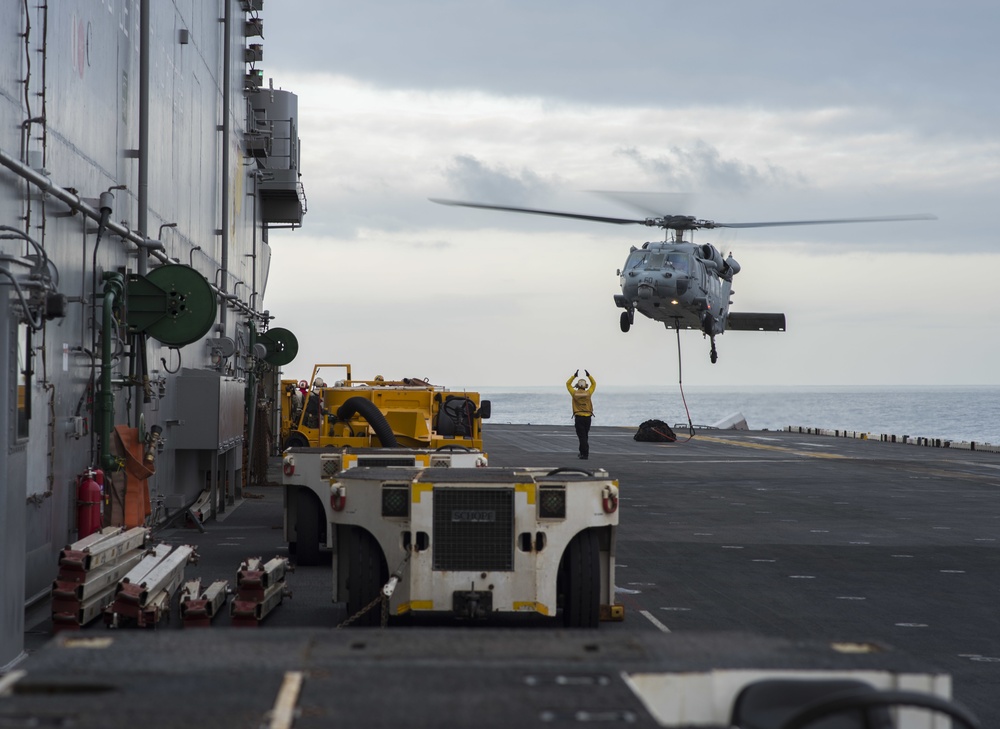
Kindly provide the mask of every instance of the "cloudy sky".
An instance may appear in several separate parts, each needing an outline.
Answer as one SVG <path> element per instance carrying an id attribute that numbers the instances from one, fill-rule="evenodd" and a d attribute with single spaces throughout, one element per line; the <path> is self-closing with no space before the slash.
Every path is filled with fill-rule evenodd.
<path id="1" fill-rule="evenodd" d="M 665 193 L 646 198 L 658 210 L 729 222 L 933 213 L 938 221 L 697 232 L 695 242 L 712 242 L 743 265 L 734 282 L 733 311 L 785 312 L 787 333 L 728 332 L 718 339 L 719 363 L 709 364 L 707 340 L 693 330 L 681 334 L 684 384 L 764 385 L 1000 384 L 1000 296 L 995 278 L 1000 266 L 1000 6 L 993 0 L 674 2 L 667 0 L 465 0 L 399 1 L 282 0 L 264 5 L 264 74 L 298 95 L 303 177 L 309 208 L 303 229 L 271 233 L 274 256 L 265 305 L 299 339 L 299 354 L 286 373 L 305 377 L 314 362 L 351 362 L 356 377 L 420 376 L 448 386 L 560 385 L 576 368 L 589 368 L 604 385 L 651 385 L 678 381 L 676 333 L 639 316 L 629 334 L 621 333 L 613 297 L 629 246 L 660 238 L 654 229 L 448 207 L 427 201 L 440 197 L 622 217 L 644 217 L 598 191 Z"/>

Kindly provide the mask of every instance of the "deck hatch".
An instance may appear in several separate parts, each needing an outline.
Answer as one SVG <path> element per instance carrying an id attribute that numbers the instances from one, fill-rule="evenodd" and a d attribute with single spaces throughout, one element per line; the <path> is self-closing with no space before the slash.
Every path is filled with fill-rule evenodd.
<path id="1" fill-rule="evenodd" d="M 513 516 L 514 490 L 509 488 L 500 489 L 484 488 L 469 489 L 457 488 L 435 488 L 433 492 L 433 569 L 459 571 L 508 571 L 513 569 L 514 540 Z"/>

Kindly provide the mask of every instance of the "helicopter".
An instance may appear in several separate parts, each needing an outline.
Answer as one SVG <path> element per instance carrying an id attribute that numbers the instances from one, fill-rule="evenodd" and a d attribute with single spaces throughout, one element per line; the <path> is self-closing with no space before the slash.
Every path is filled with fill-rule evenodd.
<path id="1" fill-rule="evenodd" d="M 924 214 L 832 219 L 738 223 L 723 223 L 677 214 L 658 214 L 640 219 L 621 218 L 435 198 L 429 198 L 433 202 L 446 205 L 560 217 L 620 225 L 635 224 L 665 230 L 664 240 L 633 245 L 623 267 L 618 272 L 622 293 L 614 295 L 614 302 L 621 310 L 620 329 L 627 333 L 634 323 L 636 312 L 673 329 L 697 329 L 710 339 L 710 359 L 713 364 L 719 359 L 715 338 L 727 330 L 779 332 L 785 331 L 785 315 L 781 313 L 750 313 L 730 311 L 733 277 L 741 271 L 741 266 L 730 254 L 724 258 L 719 250 L 710 243 L 698 244 L 684 238 L 686 232 L 703 229 L 775 227 L 830 224 L 933 220 L 936 216 Z"/>

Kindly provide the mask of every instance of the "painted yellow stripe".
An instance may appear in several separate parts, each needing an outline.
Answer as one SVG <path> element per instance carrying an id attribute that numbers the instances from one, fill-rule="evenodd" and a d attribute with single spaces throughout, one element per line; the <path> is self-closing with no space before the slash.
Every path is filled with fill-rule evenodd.
<path id="1" fill-rule="evenodd" d="M 411 490 L 411 495 L 412 503 L 420 503 L 422 494 L 425 493 L 429 493 L 433 491 L 433 484 L 429 483 L 414 483 Z"/>
<path id="2" fill-rule="evenodd" d="M 526 494 L 528 504 L 533 506 L 536 502 L 536 485 L 533 483 L 520 483 L 515 485 L 515 492 L 522 492 Z"/>
<path id="3" fill-rule="evenodd" d="M 709 442 L 767 451 L 787 453 L 805 457 L 827 459 L 843 459 L 848 457 L 843 455 L 799 450 L 785 447 L 725 438 L 719 438 L 708 436 L 699 435 L 695 438 L 697 442 Z"/>
<path id="4" fill-rule="evenodd" d="M 416 600 L 400 605 L 398 612 L 401 613 L 405 610 L 416 610 L 414 611 L 422 610 L 429 611 L 434 609 L 433 601 L 429 600 Z"/>

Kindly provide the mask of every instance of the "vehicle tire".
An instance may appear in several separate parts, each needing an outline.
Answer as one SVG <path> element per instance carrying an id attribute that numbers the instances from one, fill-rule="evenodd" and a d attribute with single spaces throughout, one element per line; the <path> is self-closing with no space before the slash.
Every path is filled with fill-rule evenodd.
<path id="1" fill-rule="evenodd" d="M 283 445 L 283 449 L 287 449 L 293 447 L 309 447 L 309 442 L 305 435 L 296 431 L 291 433 L 286 439 Z"/>
<path id="2" fill-rule="evenodd" d="M 297 495 L 296 504 L 296 537 L 295 546 L 296 564 L 302 566 L 313 566 L 319 563 L 320 551 L 320 518 L 325 515 L 313 493 L 304 489 L 300 489 Z"/>
<path id="3" fill-rule="evenodd" d="M 600 552 L 597 534 L 593 529 L 588 529 L 575 536 L 568 546 L 563 558 L 563 617 L 565 626 L 571 628 L 598 628 L 600 611 Z"/>
<path id="4" fill-rule="evenodd" d="M 348 539 L 348 565 L 347 584 L 348 588 L 347 615 L 350 619 L 368 605 L 377 597 L 388 580 L 388 569 L 379 544 L 369 532 L 359 527 L 352 527 Z M 381 607 L 377 605 L 351 623 L 360 626 L 381 626 Z"/>
<path id="5" fill-rule="evenodd" d="M 630 329 L 631 324 L 631 320 L 627 311 L 622 311 L 620 319 L 620 328 L 623 333 L 627 333 Z"/>

